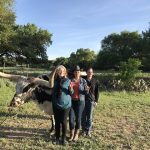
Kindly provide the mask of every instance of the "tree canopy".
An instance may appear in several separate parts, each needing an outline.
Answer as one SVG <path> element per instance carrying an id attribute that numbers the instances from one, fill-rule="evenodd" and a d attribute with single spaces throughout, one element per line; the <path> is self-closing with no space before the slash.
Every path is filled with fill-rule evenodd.
<path id="1" fill-rule="evenodd" d="M 17 39 L 16 43 L 17 47 L 16 56 L 18 58 L 23 58 L 28 62 L 35 61 L 43 61 L 48 60 L 47 53 L 47 47 L 51 45 L 49 44 L 52 44 L 51 38 L 52 34 L 47 31 L 37 27 L 36 25 L 32 24 L 29 24 L 25 25 L 19 25 L 15 27 L 16 35 L 16 39 Z"/>
<path id="2" fill-rule="evenodd" d="M 150 25 L 149 23 L 149 28 L 145 31 L 142 32 L 142 43 L 141 41 L 142 45 L 141 43 L 142 47 L 142 50 L 140 56 L 141 61 L 142 59 L 142 64 L 145 70 L 150 70 Z"/>
<path id="3" fill-rule="evenodd" d="M 96 55 L 94 51 L 93 50 L 80 48 L 81 49 L 77 49 L 76 53 L 72 52 L 74 53 L 71 53 L 70 58 L 69 56 L 68 64 L 70 68 L 73 66 L 79 64 L 77 65 L 81 65 L 79 66 L 84 69 L 88 67 L 92 67 L 94 64 L 96 59 Z"/>
<path id="4" fill-rule="evenodd" d="M 47 47 L 51 45 L 52 43 L 52 39 L 51 41 L 52 34 L 48 32 L 48 31 L 44 29 L 38 28 L 35 24 L 29 23 L 25 25 L 19 25 L 15 24 L 15 14 L 13 11 L 14 0 L 1 0 L 0 3 L 0 58 L 1 62 L 5 60 L 12 59 L 16 61 L 18 63 L 29 63 L 34 62 L 39 63 L 43 62 L 48 61 L 47 51 Z"/>
<path id="5" fill-rule="evenodd" d="M 56 59 L 54 63 L 54 66 L 61 65 L 59 64 L 66 66 L 67 68 L 68 64 L 68 58 L 63 57 L 60 57 L 56 58 Z"/>
<path id="6" fill-rule="evenodd" d="M 122 61 L 127 61 L 129 57 L 130 58 L 139 57 L 141 50 L 141 36 L 138 32 L 134 32 L 124 31 L 119 34 L 115 33 L 113 33 L 104 38 L 101 43 L 102 43 L 100 52 L 99 53 L 97 57 L 97 67 L 100 68 L 104 69 L 109 68 L 114 68 L 118 66 L 121 60 Z"/>
<path id="7" fill-rule="evenodd" d="M 15 14 L 13 10 L 13 6 L 14 2 L 13 0 L 1 0 L 0 3 L 0 25 L 7 25 L 5 24 L 10 25 L 15 24 L 15 20 L 16 18 Z"/>

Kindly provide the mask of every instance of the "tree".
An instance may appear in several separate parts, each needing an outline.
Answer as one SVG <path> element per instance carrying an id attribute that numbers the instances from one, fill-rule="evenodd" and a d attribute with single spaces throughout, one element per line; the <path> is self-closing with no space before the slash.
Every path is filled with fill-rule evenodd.
<path id="1" fill-rule="evenodd" d="M 47 51 L 47 47 L 51 45 L 49 44 L 52 44 L 51 38 L 52 36 L 52 34 L 47 31 L 37 27 L 36 25 L 32 24 L 29 24 L 25 25 L 20 25 L 16 26 L 15 30 L 17 34 L 16 33 L 17 45 L 16 57 L 17 59 L 19 58 L 23 59 L 28 62 L 43 62 L 48 60 Z"/>
<path id="2" fill-rule="evenodd" d="M 106 70 L 111 68 L 112 69 L 117 69 L 118 68 L 117 65 L 120 60 L 119 55 L 118 57 L 115 53 L 111 53 L 106 51 L 107 52 L 103 51 L 100 51 L 98 55 L 97 56 L 96 63 L 95 64 L 95 68 L 100 69 L 106 69 Z"/>
<path id="3" fill-rule="evenodd" d="M 64 65 L 66 68 L 68 65 L 68 58 L 63 57 L 60 57 L 56 58 L 56 59 L 54 63 L 54 66 L 60 65 Z"/>
<path id="4" fill-rule="evenodd" d="M 119 73 L 118 77 L 122 80 L 125 85 L 126 86 L 128 87 L 129 86 L 134 82 L 136 75 L 136 74 L 140 72 L 139 68 L 141 65 L 141 61 L 137 59 L 135 59 L 129 58 L 127 62 L 121 62 L 119 68 Z"/>
<path id="5" fill-rule="evenodd" d="M 145 69 L 146 70 L 150 70 L 150 22 L 149 24 L 149 28 L 145 31 L 142 32 L 142 50 L 140 55 L 142 62 L 142 64 Z"/>
<path id="6" fill-rule="evenodd" d="M 10 54 L 13 50 L 14 40 L 13 42 L 15 34 L 15 33 L 13 29 L 13 27 L 15 23 L 15 13 L 13 11 L 13 7 L 14 1 L 12 0 L 1 0 L 0 3 L 0 58 L 1 64 L 5 59 L 4 57 L 10 58 Z M 7 53 L 5 52 L 8 51 Z"/>
<path id="7" fill-rule="evenodd" d="M 141 35 L 136 32 L 132 32 L 124 31 L 119 34 L 113 33 L 109 35 L 102 40 L 101 50 L 98 55 L 97 61 L 99 61 L 100 60 L 103 65 L 99 65 L 102 66 L 103 66 L 103 68 L 110 68 L 118 66 L 120 61 L 126 61 L 129 59 L 127 58 L 138 57 L 141 50 L 141 46 L 140 43 L 141 39 Z"/>
<path id="8" fill-rule="evenodd" d="M 86 69 L 88 67 L 93 67 L 94 64 L 96 59 L 96 55 L 95 52 L 89 49 L 85 49 L 82 48 L 78 49 L 77 49 L 76 53 L 71 53 L 70 57 L 69 58 L 68 64 L 71 69 L 74 65 L 79 65 L 81 68 Z"/>
<path id="9" fill-rule="evenodd" d="M 10 25 L 15 24 L 15 19 L 16 17 L 14 11 L 13 13 L 13 8 L 14 0 L 0 0 L 0 25 L 3 25 L 1 26 L 6 25 Z"/>
<path id="10" fill-rule="evenodd" d="M 14 1 L 12 0 L 1 0 L 0 3 L 0 60 L 2 61 L 10 59 L 14 59 L 15 58 L 17 62 L 23 63 L 24 62 L 31 63 L 29 62 L 40 63 L 47 62 L 48 60 L 47 52 L 47 48 L 52 42 L 51 40 L 52 34 L 50 33 L 46 30 L 39 28 L 35 25 L 34 24 L 20 25 L 16 25 L 15 22 L 15 14 L 13 11 L 13 7 Z"/>

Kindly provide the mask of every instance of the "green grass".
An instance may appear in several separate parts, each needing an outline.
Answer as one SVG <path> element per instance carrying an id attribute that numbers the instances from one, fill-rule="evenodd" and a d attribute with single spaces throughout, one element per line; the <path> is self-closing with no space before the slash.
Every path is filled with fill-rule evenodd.
<path id="1" fill-rule="evenodd" d="M 69 143 L 67 146 L 53 145 L 48 133 L 48 129 L 50 128 L 50 124 L 49 117 L 39 110 L 34 103 L 30 103 L 26 104 L 22 107 L 14 110 L 9 114 L 8 109 L 8 105 L 13 95 L 15 89 L 13 83 L 10 83 L 6 80 L 0 79 L 0 123 L 6 118 L 7 118 L 5 122 L 0 125 L 0 148 L 7 150 L 46 150 L 84 150 L 130 150 L 128 149 L 137 150 L 150 150 L 150 92 L 143 93 L 127 92 L 124 91 L 120 92 L 101 92 L 100 96 L 101 96 L 100 100 L 94 111 L 93 128 L 92 138 L 88 138 L 80 136 L 79 142 L 74 143 Z"/>

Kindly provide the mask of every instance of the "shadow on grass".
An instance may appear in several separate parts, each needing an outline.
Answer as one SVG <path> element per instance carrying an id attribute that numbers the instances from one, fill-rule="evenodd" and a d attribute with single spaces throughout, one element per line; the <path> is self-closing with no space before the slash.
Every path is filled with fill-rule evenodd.
<path id="1" fill-rule="evenodd" d="M 3 120 L 5 123 L 5 119 L 9 118 L 13 118 L 14 117 L 18 119 L 38 119 L 49 120 L 50 122 L 50 118 L 49 116 L 29 114 L 18 114 L 11 112 L 12 113 L 6 112 L 0 112 L 0 140 L 1 138 L 10 139 L 21 139 L 28 138 L 32 139 L 41 138 L 46 141 L 51 139 L 53 134 L 53 132 L 52 132 L 50 137 L 50 133 L 46 130 L 48 129 L 40 129 L 40 125 L 34 128 L 30 128 L 20 127 L 10 126 L 10 127 L 6 125 L 5 127 L 3 124 Z M 51 128 L 51 122 L 49 126 L 49 132 Z"/>
<path id="2" fill-rule="evenodd" d="M 46 140 L 50 139 L 49 134 L 46 130 L 46 129 L 29 128 L 18 127 L 16 127 L 18 128 L 14 127 L 0 126 L 0 138 L 13 139 L 29 138 L 35 138 L 37 137 L 38 139 L 39 135 L 42 139 Z"/>
<path id="3" fill-rule="evenodd" d="M 23 118 L 33 119 L 34 118 L 39 119 L 43 119 L 50 120 L 50 117 L 49 116 L 41 115 L 37 115 L 23 114 L 18 114 L 12 113 L 0 112 L 0 117 L 12 117 L 16 115 L 18 119 L 19 117 L 20 119 Z"/>

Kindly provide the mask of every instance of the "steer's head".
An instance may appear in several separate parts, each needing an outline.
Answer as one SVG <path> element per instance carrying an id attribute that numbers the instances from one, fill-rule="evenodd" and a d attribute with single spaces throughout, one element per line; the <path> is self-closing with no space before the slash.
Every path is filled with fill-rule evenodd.
<path id="1" fill-rule="evenodd" d="M 10 104 L 11 107 L 17 107 L 24 104 L 25 103 L 29 101 L 32 97 L 32 93 L 35 88 L 35 84 L 31 83 L 28 82 L 27 78 L 23 78 L 25 79 L 19 79 L 17 83 L 16 84 L 16 94 L 15 92 L 14 96 L 11 101 Z"/>
<path id="2" fill-rule="evenodd" d="M 17 107 L 29 101 L 32 97 L 33 90 L 35 90 L 36 86 L 40 85 L 45 86 L 51 89 L 53 88 L 54 84 L 55 72 L 56 74 L 57 67 L 53 69 L 53 70 L 48 77 L 47 80 L 50 80 L 48 81 L 44 80 L 44 78 L 40 79 L 41 78 L 28 78 L 24 76 L 17 75 L 13 75 L 0 72 L 0 77 L 2 77 L 16 81 L 16 92 L 13 98 L 10 103 L 10 106 L 15 107 Z"/>

